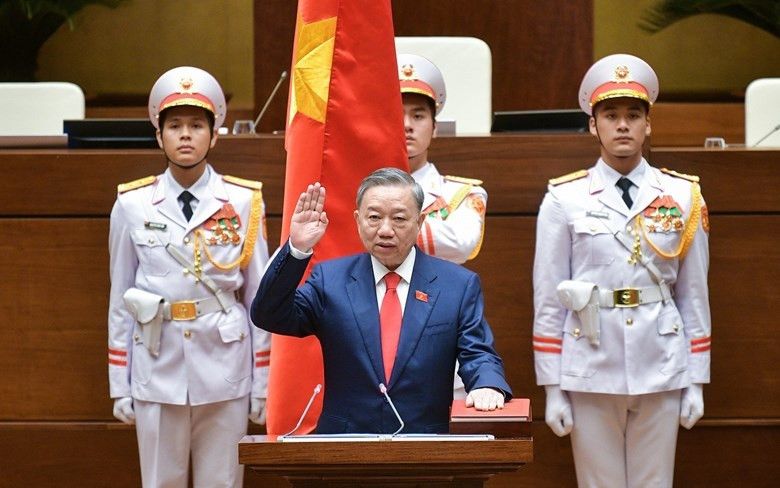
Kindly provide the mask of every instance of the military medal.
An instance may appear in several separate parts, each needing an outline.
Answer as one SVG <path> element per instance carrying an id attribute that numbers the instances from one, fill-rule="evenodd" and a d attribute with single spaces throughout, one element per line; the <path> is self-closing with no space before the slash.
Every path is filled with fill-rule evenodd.
<path id="1" fill-rule="evenodd" d="M 211 246 L 218 245 L 238 245 L 242 241 L 238 231 L 241 225 L 240 219 L 234 208 L 230 203 L 225 203 L 221 209 L 214 214 L 204 223 L 202 227 L 212 232 L 210 236 L 206 238 L 206 244 Z"/>
<path id="2" fill-rule="evenodd" d="M 684 227 L 683 215 L 679 206 L 670 195 L 664 195 L 655 199 L 643 212 L 645 219 L 644 223 L 648 232 L 661 232 L 665 233 L 682 231 Z"/>

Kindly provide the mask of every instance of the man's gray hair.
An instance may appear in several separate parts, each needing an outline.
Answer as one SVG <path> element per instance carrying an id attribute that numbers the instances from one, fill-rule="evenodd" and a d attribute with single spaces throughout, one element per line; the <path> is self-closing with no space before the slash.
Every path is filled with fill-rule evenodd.
<path id="1" fill-rule="evenodd" d="M 367 190 L 374 187 L 383 186 L 393 186 L 406 187 L 410 188 L 414 199 L 417 204 L 417 211 L 421 212 L 424 199 L 424 194 L 422 188 L 412 177 L 409 173 L 396 168 L 387 167 L 376 170 L 362 180 L 357 193 L 356 202 L 358 209 Z"/>

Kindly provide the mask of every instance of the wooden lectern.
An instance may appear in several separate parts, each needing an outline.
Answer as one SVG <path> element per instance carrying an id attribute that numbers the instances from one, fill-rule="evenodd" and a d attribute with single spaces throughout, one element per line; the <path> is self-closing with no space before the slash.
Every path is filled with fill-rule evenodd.
<path id="1" fill-rule="evenodd" d="M 409 487 L 420 486 L 479 488 L 495 473 L 515 471 L 533 459 L 533 440 L 529 438 L 499 439 L 483 441 L 458 440 L 444 441 L 379 441 L 365 442 L 346 440 L 323 442 L 278 442 L 274 436 L 250 435 L 244 437 L 239 444 L 239 462 L 260 473 L 277 475 L 285 478 L 295 487 Z"/>

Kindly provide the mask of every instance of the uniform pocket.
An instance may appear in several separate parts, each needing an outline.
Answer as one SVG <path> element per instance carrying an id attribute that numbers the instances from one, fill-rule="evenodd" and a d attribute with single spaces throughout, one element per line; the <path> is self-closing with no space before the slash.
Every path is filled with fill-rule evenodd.
<path id="1" fill-rule="evenodd" d="M 657 325 L 658 329 L 659 340 L 662 346 L 662 352 L 663 362 L 660 369 L 661 373 L 670 376 L 677 374 L 687 369 L 688 363 L 688 358 L 682 320 L 677 310 L 672 310 L 659 316 Z"/>
<path id="2" fill-rule="evenodd" d="M 169 268 L 167 265 L 168 256 L 164 246 L 170 241 L 170 233 L 165 231 L 138 229 L 131 232 L 131 238 L 136 248 L 137 254 L 142 272 L 148 276 L 164 276 L 168 274 Z"/>
<path id="3" fill-rule="evenodd" d="M 593 364 L 595 351 L 588 340 L 582 333 L 581 326 L 579 321 L 574 314 L 570 314 L 565 326 L 564 331 L 562 355 L 562 374 L 573 376 L 589 378 L 595 374 L 596 370 Z"/>
<path id="4" fill-rule="evenodd" d="M 237 312 L 237 307 L 232 307 L 227 315 L 217 326 L 220 338 L 223 344 L 220 348 L 222 352 L 222 357 L 227 358 L 224 362 L 225 368 L 225 379 L 232 383 L 242 381 L 252 374 L 252 360 L 251 341 L 247 340 L 249 336 L 249 322 L 243 314 Z"/>
<path id="5" fill-rule="evenodd" d="M 151 370 L 153 358 L 144 344 L 143 335 L 137 331 L 134 337 L 134 342 L 131 360 L 131 381 L 145 386 L 150 380 L 151 376 Z"/>
<path id="6" fill-rule="evenodd" d="M 612 252 L 613 248 L 611 241 L 613 237 L 605 225 L 596 218 L 590 217 L 578 219 L 573 221 L 573 256 L 584 256 L 584 264 L 589 265 L 609 265 L 616 259 Z"/>

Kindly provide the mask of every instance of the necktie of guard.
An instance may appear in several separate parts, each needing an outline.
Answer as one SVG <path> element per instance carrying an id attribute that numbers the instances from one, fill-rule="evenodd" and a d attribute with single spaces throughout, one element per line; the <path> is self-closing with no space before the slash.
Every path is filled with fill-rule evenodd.
<path id="1" fill-rule="evenodd" d="M 183 206 L 182 210 L 185 217 L 188 222 L 189 222 L 193 214 L 193 210 L 191 206 L 191 201 L 195 198 L 193 194 L 185 190 L 179 196 L 179 200 L 183 202 Z"/>
<path id="2" fill-rule="evenodd" d="M 629 190 L 633 184 L 628 178 L 622 177 L 615 183 L 622 191 L 622 198 L 625 203 L 629 209 L 632 207 L 633 201 L 630 195 Z"/>
<path id="3" fill-rule="evenodd" d="M 384 276 L 386 287 L 386 291 L 380 309 L 380 326 L 383 361 L 385 372 L 385 381 L 389 382 L 396 354 L 401 328 L 402 315 L 400 301 L 397 292 L 397 288 L 401 277 L 397 273 L 391 272 Z"/>

